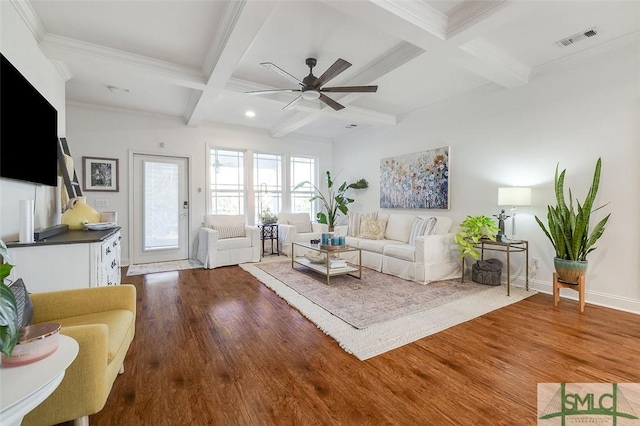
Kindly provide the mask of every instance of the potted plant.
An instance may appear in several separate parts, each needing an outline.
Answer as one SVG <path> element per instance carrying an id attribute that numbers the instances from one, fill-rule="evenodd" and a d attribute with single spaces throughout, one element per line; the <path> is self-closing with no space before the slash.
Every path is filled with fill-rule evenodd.
<path id="1" fill-rule="evenodd" d="M 327 170 L 326 174 L 328 194 L 325 196 L 320 189 L 308 181 L 301 182 L 293 189 L 295 190 L 304 186 L 309 185 L 313 187 L 317 195 L 311 198 L 310 203 L 318 199 L 322 201 L 326 213 L 322 212 L 318 212 L 316 216 L 319 223 L 329 224 L 329 231 L 333 231 L 339 212 L 345 215 L 348 215 L 348 204 L 353 203 L 354 199 L 346 197 L 346 194 L 349 189 L 363 189 L 368 188 L 368 183 L 366 179 L 361 179 L 348 185 L 346 181 L 336 189 L 335 184 L 331 177 L 331 173 Z"/>
<path id="2" fill-rule="evenodd" d="M 13 267 L 8 261 L 8 251 L 4 242 L 0 239 L 0 252 L 3 262 L 0 266 L 0 353 L 10 357 L 17 343 L 20 332 L 18 322 L 18 316 L 16 299 L 11 289 L 5 284 L 5 280 Z"/>
<path id="3" fill-rule="evenodd" d="M 499 229 L 498 227 L 490 217 L 483 215 L 477 216 L 467 216 L 465 220 L 459 224 L 460 230 L 455 236 L 454 239 L 458 246 L 461 258 L 468 256 L 478 259 L 479 253 L 474 249 L 481 239 L 488 239 L 495 242 L 495 236 Z"/>
<path id="4" fill-rule="evenodd" d="M 566 204 L 564 193 L 564 183 L 566 168 L 558 175 L 558 164 L 556 167 L 554 184 L 557 206 L 548 206 L 548 229 L 536 215 L 535 219 L 551 242 L 556 252 L 554 263 L 556 271 L 560 280 L 572 283 L 577 283 L 580 276 L 584 276 L 588 265 L 586 256 L 595 249 L 594 245 L 603 233 L 610 214 L 597 223 L 592 232 L 589 231 L 591 213 L 603 207 L 593 208 L 599 185 L 601 169 L 601 158 L 598 158 L 596 165 L 592 183 L 583 204 L 576 199 L 577 211 L 574 207 L 572 194 L 569 188 L 569 205 Z"/>
<path id="5" fill-rule="evenodd" d="M 261 223 L 265 224 L 269 224 L 276 223 L 277 221 L 277 216 L 272 213 L 269 207 L 267 207 L 262 210 L 260 217 Z"/>

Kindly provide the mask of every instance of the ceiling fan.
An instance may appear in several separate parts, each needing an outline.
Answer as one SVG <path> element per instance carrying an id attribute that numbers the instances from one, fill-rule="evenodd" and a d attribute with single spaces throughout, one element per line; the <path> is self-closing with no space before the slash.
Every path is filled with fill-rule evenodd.
<path id="1" fill-rule="evenodd" d="M 287 79 L 301 86 L 299 89 L 278 89 L 254 91 L 245 92 L 250 95 L 258 95 L 283 92 L 301 92 L 299 96 L 282 109 L 288 110 L 292 108 L 303 99 L 308 100 L 314 100 L 319 99 L 335 110 L 342 110 L 344 106 L 324 94 L 333 92 L 348 93 L 359 93 L 376 92 L 379 86 L 354 86 L 332 87 L 322 87 L 327 83 L 350 67 L 352 64 L 340 58 L 318 78 L 313 75 L 313 68 L 317 62 L 315 58 L 307 58 L 305 62 L 311 72 L 302 81 L 270 62 L 265 62 L 260 64 L 277 73 Z"/>

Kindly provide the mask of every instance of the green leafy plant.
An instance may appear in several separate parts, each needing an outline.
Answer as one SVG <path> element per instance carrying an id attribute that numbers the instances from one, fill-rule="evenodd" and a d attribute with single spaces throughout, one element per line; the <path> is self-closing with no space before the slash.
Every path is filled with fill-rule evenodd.
<path id="1" fill-rule="evenodd" d="M 347 184 L 347 182 L 342 183 L 337 189 L 334 181 L 331 177 L 331 173 L 327 170 L 326 174 L 328 194 L 324 195 L 319 188 L 307 180 L 296 185 L 295 190 L 305 186 L 311 186 L 318 194 L 311 198 L 310 202 L 317 200 L 321 200 L 326 213 L 322 212 L 317 213 L 317 219 L 319 223 L 329 224 L 329 230 L 333 230 L 335 223 L 340 212 L 344 215 L 348 215 L 348 204 L 353 203 L 354 199 L 346 197 L 346 194 L 349 189 L 363 189 L 368 188 L 368 181 L 365 179 L 361 179 L 355 182 Z"/>
<path id="2" fill-rule="evenodd" d="M 483 215 L 477 216 L 467 216 L 465 220 L 460 223 L 460 231 L 455 235 L 454 240 L 458 245 L 460 252 L 460 257 L 470 256 L 477 260 L 480 254 L 474 249 L 481 239 L 487 239 L 495 241 L 495 236 L 499 229 L 498 227 L 490 217 Z"/>
<path id="3" fill-rule="evenodd" d="M 270 208 L 266 207 L 261 211 L 260 218 L 261 222 L 265 224 L 273 223 L 277 222 L 277 216 L 271 212 Z"/>
<path id="4" fill-rule="evenodd" d="M 610 213 L 597 224 L 590 234 L 590 214 L 606 205 L 593 209 L 593 205 L 598 191 L 601 171 L 601 158 L 598 158 L 595 169 L 592 184 L 582 206 L 576 198 L 577 211 L 574 207 L 572 194 L 570 189 L 568 190 L 569 198 L 569 205 L 566 204 L 564 193 L 564 184 L 566 169 L 558 175 L 558 164 L 556 167 L 554 184 L 557 206 L 548 206 L 548 229 L 536 215 L 535 219 L 551 242 L 555 250 L 557 258 L 566 260 L 585 261 L 588 254 L 595 249 L 594 245 L 604 232 L 605 226 L 610 216 Z"/>
<path id="5" fill-rule="evenodd" d="M 4 261 L 0 266 L 0 352 L 10 357 L 17 342 L 19 335 L 17 305 L 15 297 L 12 291 L 5 283 L 5 280 L 14 266 L 8 263 L 8 251 L 4 242 L 0 239 L 0 255 Z"/>

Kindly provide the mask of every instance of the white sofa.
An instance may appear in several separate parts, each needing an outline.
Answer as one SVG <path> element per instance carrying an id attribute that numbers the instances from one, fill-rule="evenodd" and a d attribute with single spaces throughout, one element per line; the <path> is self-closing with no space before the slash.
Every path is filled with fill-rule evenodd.
<path id="1" fill-rule="evenodd" d="M 199 231 L 198 240 L 197 259 L 208 269 L 224 266 L 250 262 L 259 262 L 261 258 L 261 241 L 259 227 L 246 225 L 244 215 L 205 215 L 203 226 Z"/>
<path id="2" fill-rule="evenodd" d="M 328 225 L 312 222 L 308 213 L 279 213 L 278 218 L 278 236 L 279 252 L 291 257 L 292 242 L 303 242 L 310 243 L 310 239 L 320 239 L 322 233 L 328 231 Z"/>
<path id="3" fill-rule="evenodd" d="M 349 231 L 349 226 L 335 227 L 336 235 L 345 235 L 347 244 L 361 249 L 363 266 L 383 273 L 426 284 L 433 281 L 461 277 L 461 264 L 454 240 L 454 233 L 449 232 L 453 221 L 449 217 L 436 216 L 435 232 L 433 235 L 417 236 L 413 246 L 409 244 L 414 220 L 417 216 L 428 220 L 431 215 L 418 215 L 407 213 L 380 213 L 376 214 L 378 219 L 386 220 L 386 226 L 383 239 L 378 240 L 359 238 Z M 350 253 L 345 253 L 343 257 L 354 256 Z"/>

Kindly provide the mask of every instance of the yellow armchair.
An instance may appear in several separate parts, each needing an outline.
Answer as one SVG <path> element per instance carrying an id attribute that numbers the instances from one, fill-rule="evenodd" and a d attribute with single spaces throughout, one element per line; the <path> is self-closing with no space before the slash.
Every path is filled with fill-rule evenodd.
<path id="1" fill-rule="evenodd" d="M 30 294 L 34 307 L 33 323 L 56 322 L 62 324 L 61 333 L 75 339 L 79 345 L 78 356 L 66 371 L 64 378 L 59 387 L 41 404 L 24 418 L 22 425 L 51 425 L 73 420 L 78 424 L 88 424 L 88 416 L 96 413 L 104 407 L 118 372 L 123 372 L 123 362 L 135 332 L 136 300 L 136 288 L 132 285 L 120 285 Z"/>

